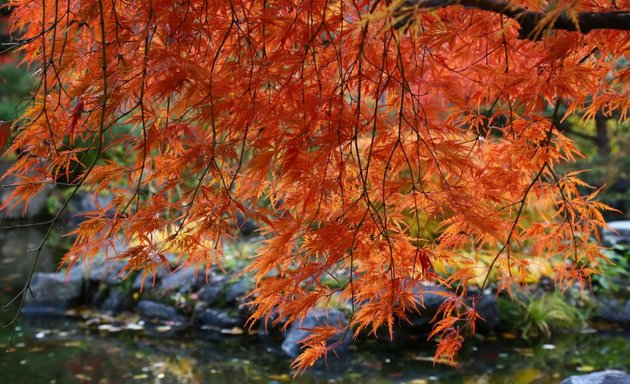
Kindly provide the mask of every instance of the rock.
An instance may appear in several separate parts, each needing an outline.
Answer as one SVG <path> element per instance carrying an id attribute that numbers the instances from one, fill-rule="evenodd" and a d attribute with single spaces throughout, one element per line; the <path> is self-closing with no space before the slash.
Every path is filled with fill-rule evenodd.
<path id="1" fill-rule="evenodd" d="M 22 311 L 27 314 L 44 314 L 49 313 L 62 314 L 66 308 L 76 305 L 81 301 L 84 283 L 83 276 L 79 268 L 72 271 L 67 277 L 65 273 L 35 273 L 31 282 L 31 289 L 32 295 L 27 293 L 25 309 Z"/>
<path id="2" fill-rule="evenodd" d="M 109 294 L 109 288 L 106 284 L 102 284 L 88 284 L 88 289 L 86 289 L 86 295 L 87 293 L 86 301 L 91 307 L 95 308 L 99 308 L 104 302 L 107 298 Z"/>
<path id="3" fill-rule="evenodd" d="M 236 216 L 236 220 L 237 228 L 239 229 L 240 235 L 244 237 L 248 237 L 256 234 L 259 229 L 257 224 L 253 221 L 248 219 L 242 214 L 239 211 Z"/>
<path id="4" fill-rule="evenodd" d="M 165 268 L 157 268 L 155 276 L 150 272 L 143 276 L 142 272 L 138 273 L 132 285 L 133 291 L 147 290 L 152 289 L 158 286 L 161 280 L 169 276 L 169 271 Z"/>
<path id="5" fill-rule="evenodd" d="M 94 283 L 105 283 L 109 285 L 119 284 L 124 276 L 121 272 L 127 263 L 114 260 L 106 260 L 104 256 L 98 257 L 98 256 L 89 263 L 85 264 L 84 268 L 86 269 L 89 280 Z"/>
<path id="6" fill-rule="evenodd" d="M 540 278 L 539 284 L 542 289 L 547 292 L 553 292 L 555 289 L 555 285 L 554 280 L 547 276 L 544 276 Z"/>
<path id="7" fill-rule="evenodd" d="M 409 317 L 412 327 L 427 331 L 431 328 L 430 322 L 440 307 L 446 300 L 455 295 L 455 293 L 443 287 L 439 286 L 424 285 L 414 290 L 420 301 L 423 305 L 419 306 L 420 316 L 416 313 L 410 313 Z M 478 314 L 484 319 L 478 321 L 477 324 L 482 330 L 491 330 L 497 327 L 500 322 L 500 316 L 496 298 L 494 294 L 487 292 L 481 297 L 477 305 Z M 468 304 L 472 306 L 472 300 L 477 297 L 478 292 L 471 292 L 471 296 L 468 299 Z"/>
<path id="8" fill-rule="evenodd" d="M 477 321 L 477 325 L 483 330 L 490 330 L 494 329 L 499 325 L 501 320 L 498 306 L 496 296 L 492 294 L 484 294 L 477 304 L 477 313 L 481 316 L 483 320 Z"/>
<path id="9" fill-rule="evenodd" d="M 106 299 L 99 305 L 99 310 L 105 313 L 112 315 L 116 315 L 123 311 L 131 308 L 131 300 L 128 294 L 122 290 L 115 288 L 110 288 Z"/>
<path id="10" fill-rule="evenodd" d="M 614 221 L 606 223 L 611 229 L 606 228 L 602 230 L 602 240 L 604 244 L 609 246 L 613 246 L 617 244 L 630 244 L 630 221 Z"/>
<path id="11" fill-rule="evenodd" d="M 224 287 L 221 285 L 216 285 L 206 285 L 199 290 L 198 295 L 198 300 L 202 303 L 207 306 L 211 306 L 219 301 L 222 297 L 223 289 Z"/>
<path id="12" fill-rule="evenodd" d="M 112 200 L 112 195 L 95 195 L 91 193 L 83 191 L 78 191 L 71 199 L 67 208 L 62 215 L 62 220 L 69 226 L 74 227 L 86 220 L 87 220 L 87 213 L 99 210 L 111 204 Z M 108 217 L 113 217 L 115 212 L 114 210 L 110 210 L 106 213 Z"/>
<path id="13" fill-rule="evenodd" d="M 54 189 L 52 185 L 44 185 L 41 191 L 30 200 L 25 211 L 25 204 L 23 201 L 11 210 L 5 209 L 0 214 L 0 220 L 6 220 L 33 219 L 46 215 L 46 201 Z M 9 187 L 0 189 L 0 206 L 4 203 L 13 192 L 15 188 Z M 20 179 L 10 176 L 2 180 L 2 184 L 6 186 L 20 183 Z M 0 164 L 0 175 L 4 175 L 12 164 L 3 160 Z"/>
<path id="14" fill-rule="evenodd" d="M 278 314 L 275 310 L 267 320 L 263 319 L 258 320 L 258 335 L 260 340 L 265 344 L 270 344 L 276 342 L 282 342 L 284 335 L 282 330 L 283 322 L 281 318 L 280 320 Z"/>
<path id="15" fill-rule="evenodd" d="M 46 200 L 50 194 L 52 188 L 46 186 L 43 191 L 34 196 L 31 200 L 30 200 L 25 212 L 23 202 L 11 210 L 4 210 L 0 215 L 0 220 L 17 220 L 21 219 L 32 220 L 36 218 L 41 217 L 47 214 L 46 207 Z M 10 196 L 10 190 L 6 189 L 0 197 L 0 205 Z M 8 181 L 7 184 L 11 184 Z"/>
<path id="16" fill-rule="evenodd" d="M 9 229 L 4 229 L 0 231 L 0 257 L 3 261 L 0 264 L 0 276 L 6 278 L 13 274 L 21 276 L 28 276 L 32 267 L 32 253 L 28 250 L 37 248 L 41 243 L 47 228 L 43 228 L 34 226 Z M 38 260 L 37 267 L 39 271 L 55 271 L 59 260 L 57 255 L 53 255 L 45 248 L 40 256 Z M 7 281 L 3 280 L 2 286 L 7 288 Z M 5 260 L 14 260 L 14 262 L 3 262 Z M 1 225 L 6 225 L 6 222 Z"/>
<path id="17" fill-rule="evenodd" d="M 626 301 L 615 299 L 599 299 L 599 300 L 595 317 L 605 321 L 617 323 L 628 326 L 630 325 L 630 300 Z"/>
<path id="18" fill-rule="evenodd" d="M 244 321 L 239 317 L 230 315 L 228 311 L 217 309 L 205 309 L 197 314 L 195 318 L 195 323 L 202 329 L 230 329 L 236 327 L 244 327 Z"/>
<path id="19" fill-rule="evenodd" d="M 182 325 L 187 321 L 184 317 L 178 313 L 174 307 L 148 300 L 143 300 L 138 303 L 138 310 L 141 317 L 149 322 L 178 325 Z"/>
<path id="20" fill-rule="evenodd" d="M 421 290 L 417 288 L 414 290 L 421 301 L 425 311 L 434 310 L 436 311 L 453 293 L 447 289 L 443 287 L 439 286 L 431 286 L 423 286 Z"/>
<path id="21" fill-rule="evenodd" d="M 255 312 L 256 308 L 247 301 L 247 299 L 243 298 L 239 303 L 237 307 L 238 312 L 241 317 L 247 319 L 251 317 Z"/>
<path id="22" fill-rule="evenodd" d="M 182 268 L 164 277 L 161 281 L 158 287 L 157 293 L 161 295 L 167 295 L 179 292 L 180 293 L 186 293 L 191 292 L 198 282 L 199 279 L 193 268 Z"/>
<path id="23" fill-rule="evenodd" d="M 345 326 L 347 322 L 345 315 L 340 311 L 333 309 L 326 311 L 321 309 L 317 309 L 309 312 L 301 323 L 293 323 L 286 335 L 281 347 L 284 352 L 291 358 L 295 358 L 301 353 L 302 347 L 301 341 L 312 333 L 308 330 L 319 326 L 329 325 L 336 326 L 340 324 Z M 351 342 L 351 332 L 346 332 L 343 334 L 336 334 L 327 340 L 328 345 L 339 342 L 341 343 L 333 349 L 338 353 L 345 351 Z"/>
<path id="24" fill-rule="evenodd" d="M 246 279 L 242 279 L 229 286 L 227 290 L 225 295 L 225 299 L 228 303 L 239 302 L 248 294 L 252 286 L 250 281 Z"/>
<path id="25" fill-rule="evenodd" d="M 150 273 L 147 274 L 143 276 L 143 274 L 139 273 L 134 280 L 133 284 L 132 285 L 132 289 L 135 291 L 145 290 L 146 289 L 153 286 L 154 282 L 154 278 L 152 274 Z M 156 284 L 158 283 L 157 276 L 155 277 Z"/>
<path id="26" fill-rule="evenodd" d="M 430 321 L 436 313 L 441 305 L 454 293 L 440 286 L 423 285 L 414 288 L 414 292 L 420 303 L 418 306 L 419 314 L 416 312 L 407 313 L 409 322 L 406 321 L 402 323 L 403 328 L 411 327 L 415 328 L 414 331 L 423 330 L 427 331 L 431 329 Z"/>
<path id="27" fill-rule="evenodd" d="M 562 381 L 561 384 L 630 384 L 630 376 L 625 373 L 621 371 L 615 370 L 608 370 L 604 371 L 596 372 L 585 375 L 572 376 Z"/>

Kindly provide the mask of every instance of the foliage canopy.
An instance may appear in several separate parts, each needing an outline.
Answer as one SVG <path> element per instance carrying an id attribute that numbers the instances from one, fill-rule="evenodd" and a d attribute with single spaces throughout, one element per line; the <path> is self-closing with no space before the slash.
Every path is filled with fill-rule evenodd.
<path id="1" fill-rule="evenodd" d="M 269 319 L 274 312 L 289 323 L 299 321 L 313 307 L 328 304 L 333 298 L 352 307 L 353 315 L 347 329 L 317 328 L 294 364 L 303 370 L 331 348 L 325 341 L 333 332 L 390 329 L 410 311 L 422 311 L 421 292 L 426 282 L 454 289 L 434 320 L 433 336 L 438 336 L 437 356 L 452 358 L 461 344 L 463 329 L 472 328 L 478 318 L 468 285 L 476 280 L 484 287 L 490 272 L 495 273 L 500 291 L 525 282 L 536 265 L 551 259 L 558 284 L 586 283 L 604 259 L 598 246 L 589 242 L 603 222 L 600 211 L 606 206 L 577 191 L 583 185 L 576 173 L 560 174 L 556 166 L 581 154 L 556 126 L 571 114 L 590 121 L 599 112 L 625 120 L 629 106 L 627 53 L 630 46 L 627 0 L 518 0 L 508 3 L 492 0 L 229 1 L 225 0 L 13 0 L 12 30 L 25 63 L 36 67 L 39 81 L 30 105 L 14 126 L 10 151 L 20 154 L 8 174 L 19 178 L 4 208 L 32 198 L 49 184 L 113 195 L 111 203 L 90 213 L 90 218 L 72 232 L 77 238 L 62 262 L 71 266 L 105 248 L 127 263 L 127 271 L 154 272 L 168 263 L 166 253 L 176 252 L 185 264 L 203 269 L 221 261 L 221 241 L 235 234 L 238 214 L 260 222 L 265 243 L 249 269 L 256 277 L 253 320 Z M 117 254 L 114 239 L 122 239 L 133 246 Z M 325 285 L 330 276 L 345 277 L 344 284 Z"/>

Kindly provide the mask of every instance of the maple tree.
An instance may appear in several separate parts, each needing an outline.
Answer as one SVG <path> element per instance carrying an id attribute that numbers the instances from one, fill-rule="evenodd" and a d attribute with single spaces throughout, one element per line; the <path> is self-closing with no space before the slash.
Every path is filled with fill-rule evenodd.
<path id="1" fill-rule="evenodd" d="M 558 174 L 556 166 L 581 154 L 557 126 L 572 114 L 591 121 L 598 112 L 624 120 L 628 109 L 630 2 L 609 0 L 391 0 L 232 1 L 222 0 L 10 0 L 15 48 L 29 65 L 36 68 L 39 81 L 28 109 L 14 125 L 10 151 L 20 154 L 8 173 L 18 180 L 4 210 L 30 199 L 49 185 L 112 195 L 111 203 L 96 210 L 71 233 L 76 240 L 62 262 L 70 267 L 104 249 L 127 263 L 125 272 L 153 273 L 168 264 L 167 253 L 177 253 L 184 265 L 203 269 L 221 261 L 222 241 L 235 235 L 238 214 L 260 222 L 264 245 L 249 267 L 255 278 L 252 320 L 269 320 L 275 312 L 288 324 L 299 321 L 315 306 L 327 306 L 333 299 L 353 308 L 348 326 L 317 328 L 305 342 L 306 349 L 294 362 L 302 370 L 331 350 L 326 341 L 333 333 L 389 328 L 412 311 L 422 312 L 423 282 L 452 288 L 435 319 L 433 334 L 439 341 L 436 356 L 453 359 L 466 329 L 475 330 L 477 300 L 467 294 L 473 281 L 484 288 L 492 272 L 501 291 L 526 282 L 536 264 L 551 259 L 558 284 L 585 283 L 605 260 L 591 240 L 604 223 L 600 212 L 607 207 L 579 190 L 585 186 L 576 173 Z M 69 198 L 51 221 L 47 236 L 52 232 Z M 324 281 L 344 275 L 347 279 L 333 288 Z M 132 246 L 116 253 L 116 238 Z M 29 279 L 21 293 L 22 301 L 28 291 Z M 481 254 L 490 255 L 489 262 L 481 263 Z"/>

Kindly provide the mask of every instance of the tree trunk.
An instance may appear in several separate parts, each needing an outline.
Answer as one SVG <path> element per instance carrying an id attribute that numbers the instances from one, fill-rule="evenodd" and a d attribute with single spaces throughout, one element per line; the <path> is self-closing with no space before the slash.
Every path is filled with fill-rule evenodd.
<path id="1" fill-rule="evenodd" d="M 607 124 L 608 120 L 603 114 L 602 112 L 598 112 L 595 117 L 596 131 L 596 140 L 598 147 L 598 155 L 602 157 L 608 157 L 611 151 L 609 138 L 608 133 L 608 128 Z"/>

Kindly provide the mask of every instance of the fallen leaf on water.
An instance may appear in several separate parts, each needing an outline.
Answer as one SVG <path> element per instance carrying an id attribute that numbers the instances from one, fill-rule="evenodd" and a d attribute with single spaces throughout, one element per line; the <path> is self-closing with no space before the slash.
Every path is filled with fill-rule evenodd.
<path id="1" fill-rule="evenodd" d="M 91 318 L 84 322 L 88 326 L 99 324 L 101 323 L 101 320 L 98 318 Z"/>
<path id="2" fill-rule="evenodd" d="M 238 327 L 234 327 L 230 329 L 221 329 L 221 333 L 226 334 L 236 335 L 240 335 L 244 333 L 243 329 L 242 329 Z"/>
<path id="3" fill-rule="evenodd" d="M 281 374 L 279 375 L 273 374 L 269 375 L 268 378 L 272 380 L 283 381 L 287 381 L 287 382 L 291 380 L 291 377 L 287 374 Z"/>
<path id="4" fill-rule="evenodd" d="M 125 324 L 125 329 L 130 330 L 140 330 L 144 329 L 144 326 L 142 324 L 136 323 Z"/>
<path id="5" fill-rule="evenodd" d="M 416 355 L 418 356 L 413 356 L 412 359 L 418 361 L 424 361 L 439 364 L 448 364 L 451 362 L 446 358 L 439 358 L 436 360 L 434 356 L 430 356 Z M 391 361 L 386 361 L 387 364 Z M 388 359 L 387 359 L 385 360 L 390 360 Z"/>
<path id="6" fill-rule="evenodd" d="M 514 351 L 524 356 L 525 356 L 529 357 L 534 356 L 534 352 L 532 348 L 514 348 Z"/>
<path id="7" fill-rule="evenodd" d="M 86 375 L 79 373 L 74 376 L 77 380 L 79 380 L 83 382 L 91 382 L 92 380 L 92 378 Z"/>
<path id="8" fill-rule="evenodd" d="M 120 327 L 109 324 L 102 324 L 97 327 L 98 330 L 110 332 L 120 332 L 122 329 Z"/>
<path id="9" fill-rule="evenodd" d="M 48 331 L 42 331 L 40 332 L 39 332 L 35 334 L 35 338 L 40 339 L 44 338 L 46 336 L 47 332 Z"/>
<path id="10" fill-rule="evenodd" d="M 505 339 L 511 339 L 509 340 L 515 339 L 517 338 L 516 334 L 512 333 L 504 333 L 500 335 Z"/>

